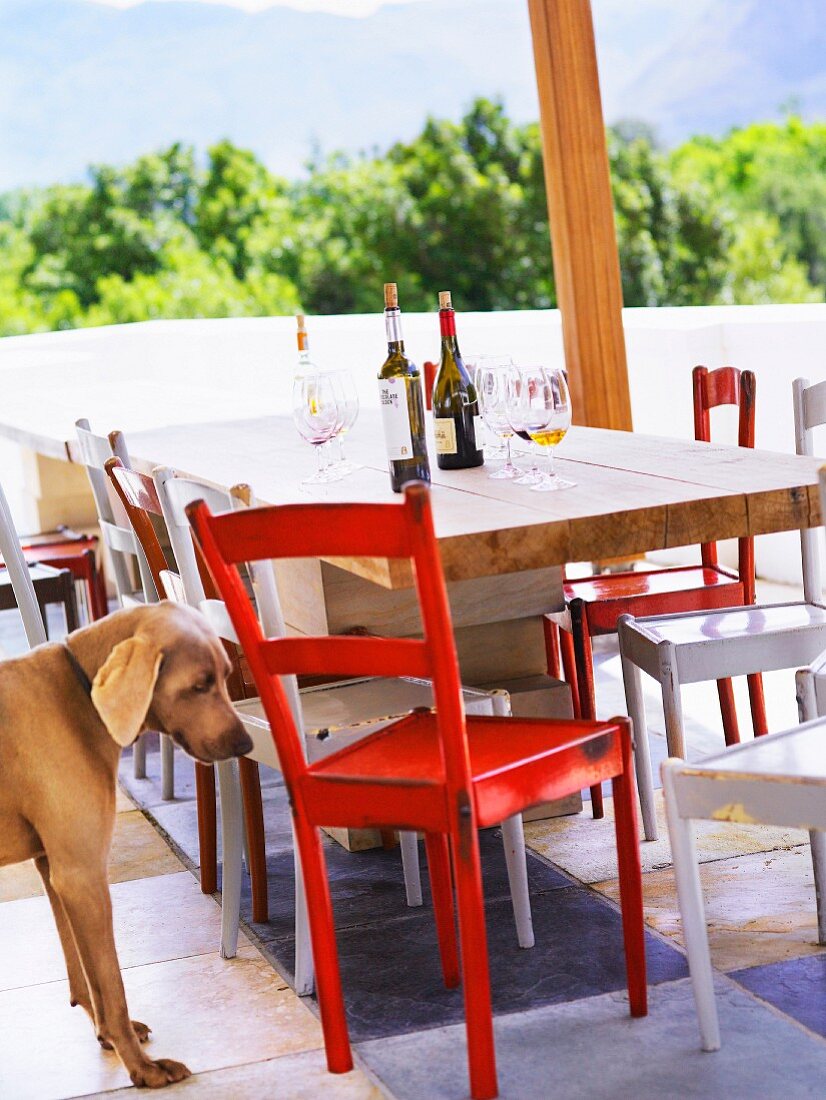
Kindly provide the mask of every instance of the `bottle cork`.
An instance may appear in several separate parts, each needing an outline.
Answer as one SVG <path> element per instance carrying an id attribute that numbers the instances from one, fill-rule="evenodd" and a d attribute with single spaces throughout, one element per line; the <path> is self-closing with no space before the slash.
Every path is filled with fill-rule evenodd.
<path id="1" fill-rule="evenodd" d="M 299 333 L 306 333 L 305 315 L 301 313 L 296 314 L 297 325 Z"/>
<path id="2" fill-rule="evenodd" d="M 394 309 L 398 308 L 398 292 L 396 283 L 384 283 L 384 293 L 385 309 Z"/>
<path id="3" fill-rule="evenodd" d="M 451 291 L 441 291 L 438 296 L 439 300 L 439 310 L 445 310 L 452 309 L 451 295 Z"/>

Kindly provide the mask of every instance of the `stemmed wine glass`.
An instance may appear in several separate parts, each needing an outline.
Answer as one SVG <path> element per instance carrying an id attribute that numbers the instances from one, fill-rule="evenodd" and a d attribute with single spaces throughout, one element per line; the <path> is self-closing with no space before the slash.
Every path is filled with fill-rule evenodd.
<path id="1" fill-rule="evenodd" d="M 514 365 L 510 358 L 502 356 L 477 356 L 475 362 L 475 382 L 479 404 L 479 409 L 486 426 L 493 435 L 504 442 L 505 454 L 504 465 L 493 470 L 487 477 L 494 479 L 512 479 L 517 477 L 520 471 L 513 463 L 511 457 L 511 440 L 514 434 L 509 417 L 508 408 L 508 398 L 513 379 Z"/>
<path id="2" fill-rule="evenodd" d="M 327 453 L 327 444 L 339 434 L 342 419 L 334 383 L 329 373 L 315 371 L 304 375 L 297 376 L 294 381 L 292 399 L 293 420 L 300 435 L 316 449 L 317 471 L 301 481 L 301 487 L 310 486 L 337 480 L 337 475 L 330 470 L 330 463 Z"/>
<path id="3" fill-rule="evenodd" d="M 345 458 L 343 443 L 345 435 L 353 426 L 359 414 L 359 400 L 355 382 L 350 372 L 345 369 L 338 369 L 329 372 L 339 411 L 339 429 L 335 437 L 338 447 L 338 458 L 334 463 L 331 471 L 337 479 L 345 477 L 360 469 L 361 466 Z"/>
<path id="4" fill-rule="evenodd" d="M 562 441 L 571 424 L 571 399 L 563 369 L 538 366 L 521 367 L 513 376 L 509 392 L 508 411 L 513 431 L 526 432 L 530 439 L 544 449 L 548 456 L 547 471 L 529 488 L 538 492 L 556 491 L 575 486 L 575 482 L 561 477 L 553 470 L 553 448 Z"/>

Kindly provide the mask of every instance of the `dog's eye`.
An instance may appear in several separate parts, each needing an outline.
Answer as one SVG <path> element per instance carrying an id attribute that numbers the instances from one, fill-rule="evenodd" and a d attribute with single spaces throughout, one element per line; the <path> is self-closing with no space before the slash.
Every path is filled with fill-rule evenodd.
<path id="1" fill-rule="evenodd" d="M 192 690 L 197 693 L 204 693 L 209 692 L 214 685 L 215 681 L 214 675 L 210 674 L 194 685 Z"/>

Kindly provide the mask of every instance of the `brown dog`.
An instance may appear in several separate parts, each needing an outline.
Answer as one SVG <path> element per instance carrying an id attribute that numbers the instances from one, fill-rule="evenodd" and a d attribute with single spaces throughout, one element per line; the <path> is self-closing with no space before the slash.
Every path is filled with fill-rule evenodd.
<path id="1" fill-rule="evenodd" d="M 136 1086 L 161 1087 L 190 1075 L 184 1064 L 165 1059 L 149 1060 L 139 1045 L 147 1040 L 150 1028 L 129 1019 L 114 939 L 107 864 L 115 816 L 116 777 L 120 752 L 145 728 L 166 732 L 194 758 L 211 763 L 247 753 L 252 746 L 230 703 L 225 681 L 231 667 L 220 641 L 199 613 L 175 604 L 165 603 L 116 612 L 70 635 L 65 644 L 47 643 L 22 657 L 0 663 L 0 866 L 34 858 L 50 900 L 67 964 L 71 1005 L 80 1005 L 88 1012 L 102 1047 L 117 1051 Z"/>

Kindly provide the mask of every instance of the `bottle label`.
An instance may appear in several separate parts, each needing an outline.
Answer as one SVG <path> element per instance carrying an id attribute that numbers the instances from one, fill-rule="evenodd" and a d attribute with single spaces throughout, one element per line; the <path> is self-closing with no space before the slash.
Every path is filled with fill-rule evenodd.
<path id="1" fill-rule="evenodd" d="M 433 418 L 436 450 L 437 454 L 456 454 L 458 450 L 457 444 L 456 427 L 455 422 L 453 418 Z"/>
<path id="2" fill-rule="evenodd" d="M 379 398 L 388 459 L 392 461 L 408 459 L 414 456 L 407 398 L 407 390 L 404 378 L 379 379 Z"/>

